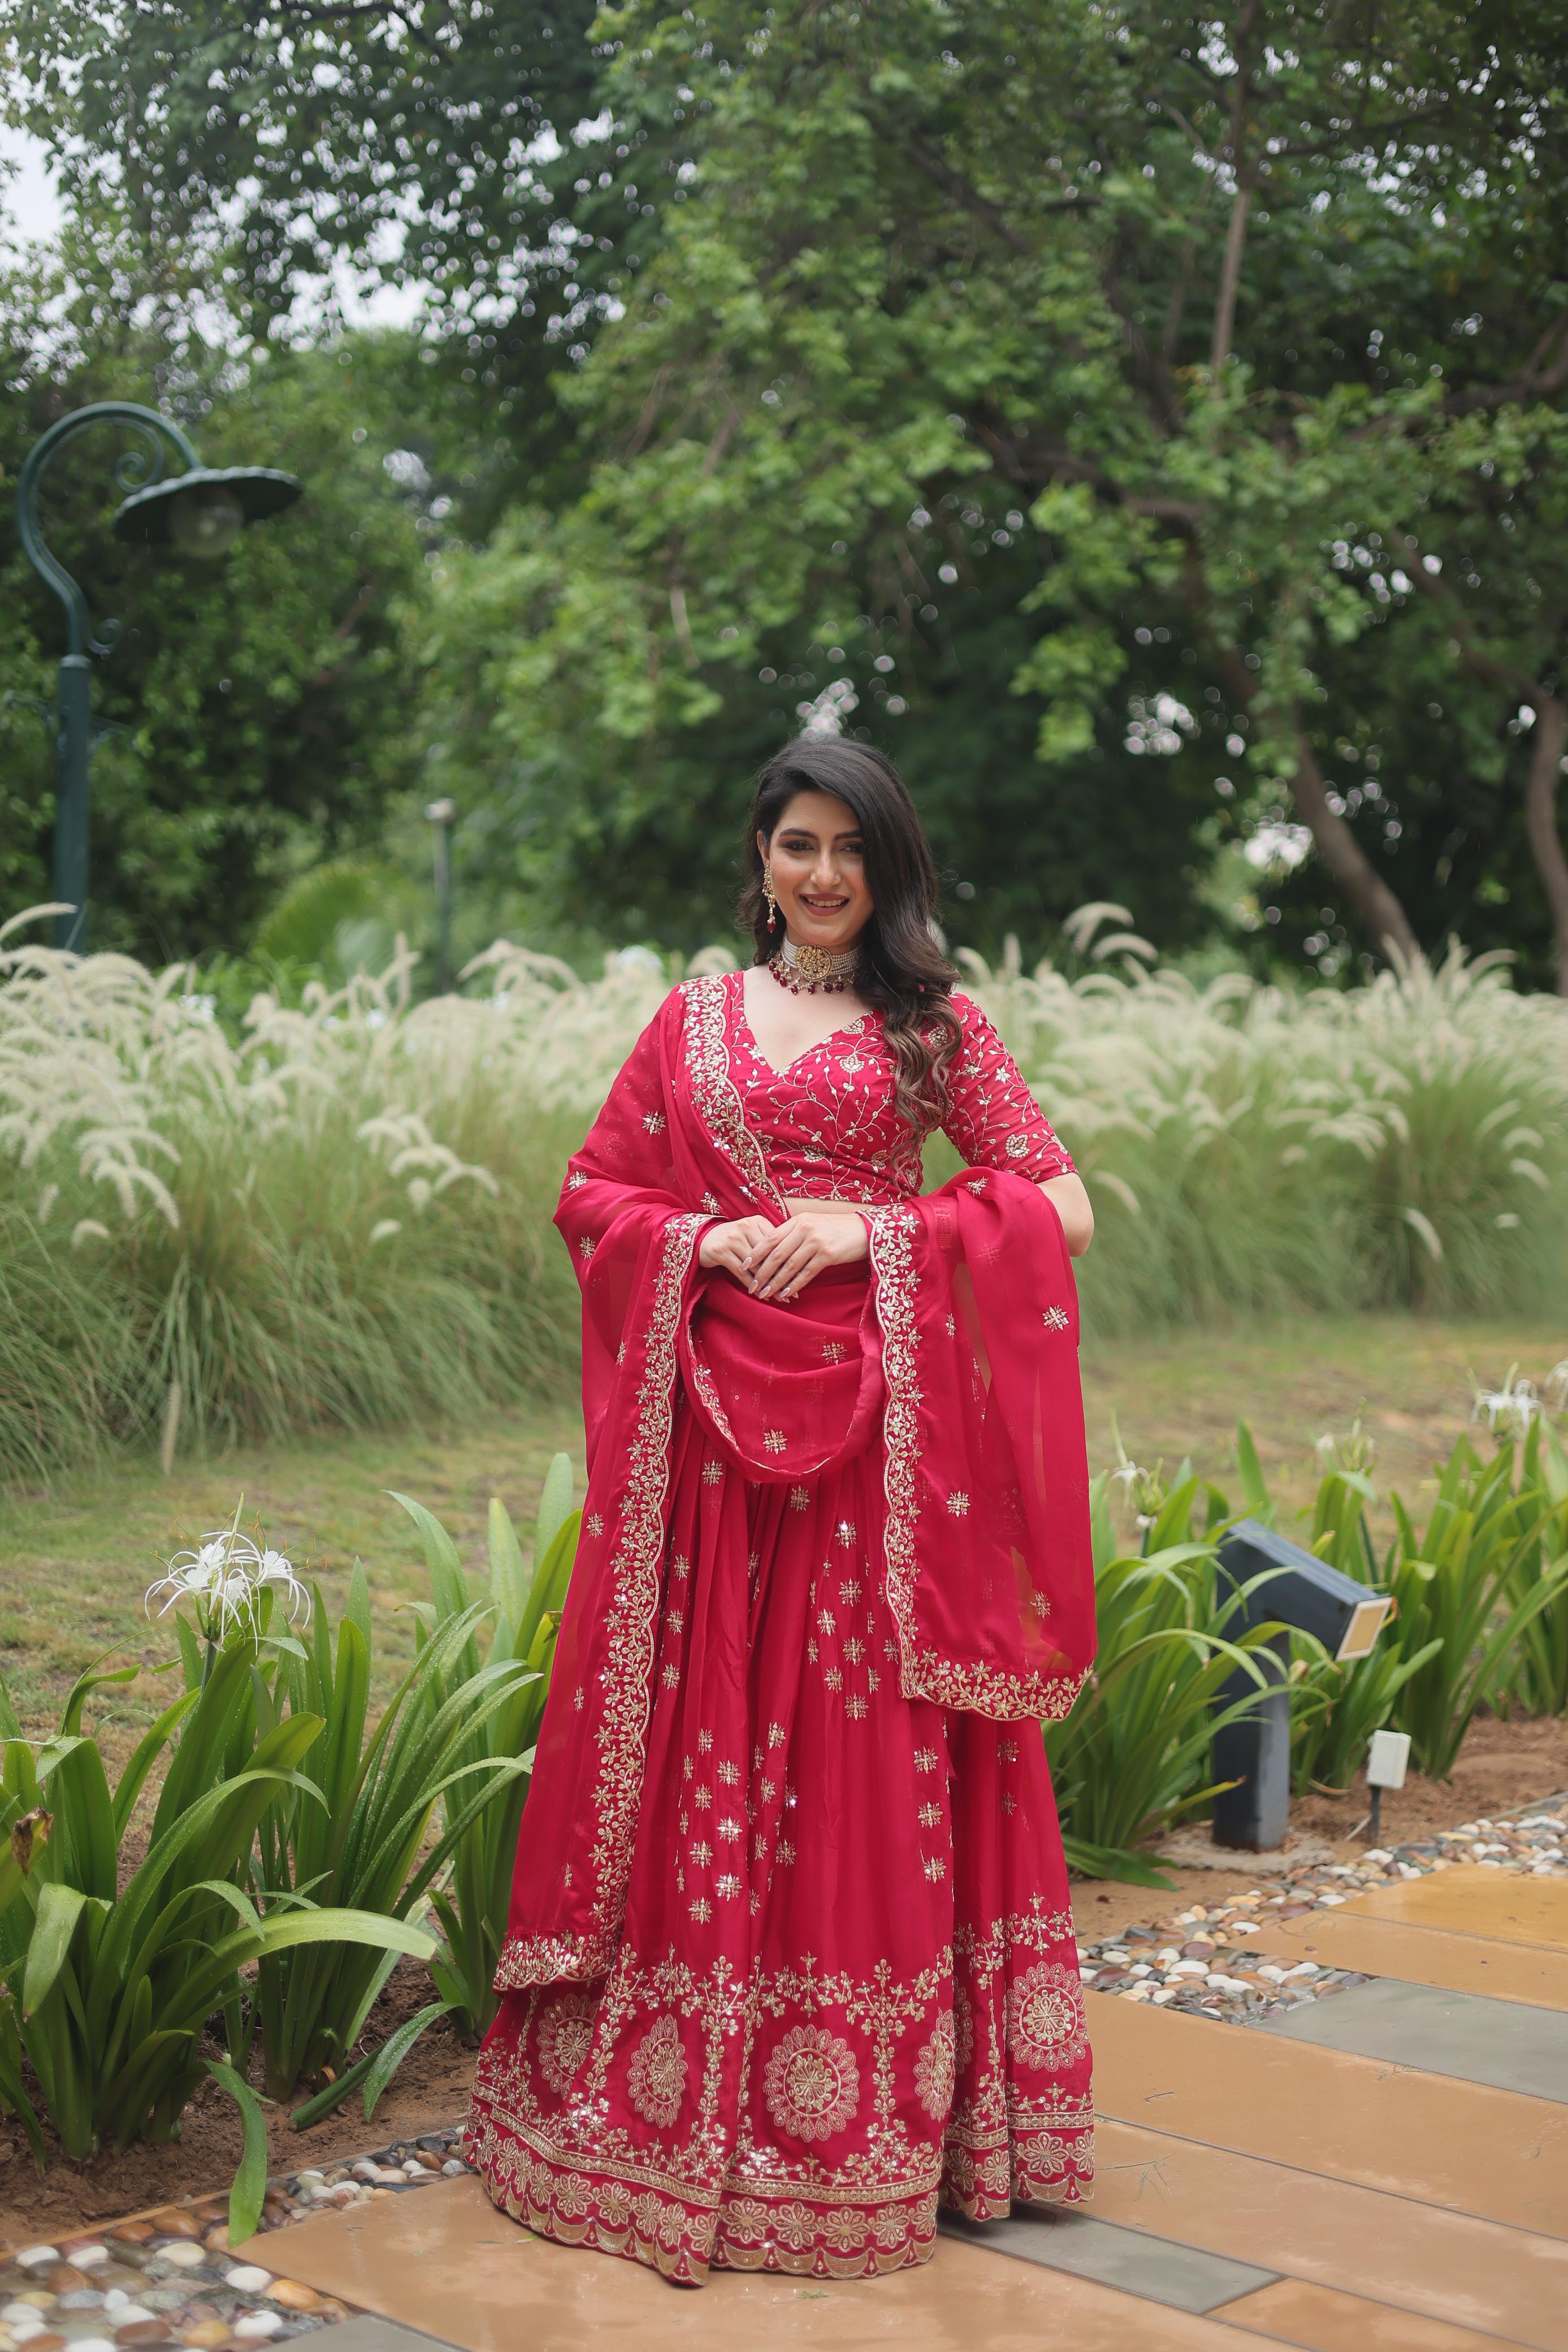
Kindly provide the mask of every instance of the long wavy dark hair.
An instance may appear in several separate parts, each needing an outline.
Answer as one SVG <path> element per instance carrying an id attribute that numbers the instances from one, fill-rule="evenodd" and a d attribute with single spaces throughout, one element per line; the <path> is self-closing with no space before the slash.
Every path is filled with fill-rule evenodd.
<path id="1" fill-rule="evenodd" d="M 917 1137 L 945 1121 L 951 1108 L 946 1067 L 962 1043 L 962 1028 L 948 994 L 959 976 L 942 951 L 934 926 L 938 890 L 935 866 L 908 789 L 892 761 L 872 746 L 837 737 L 796 738 L 771 758 L 758 773 L 743 852 L 747 878 L 739 901 L 739 919 L 754 935 L 757 964 L 769 963 L 781 950 L 786 927 L 768 929 L 757 834 L 770 841 L 794 795 L 810 790 L 831 794 L 848 805 L 862 833 L 865 876 L 874 910 L 861 938 L 857 993 L 880 1013 L 895 1065 L 895 1108 Z"/>

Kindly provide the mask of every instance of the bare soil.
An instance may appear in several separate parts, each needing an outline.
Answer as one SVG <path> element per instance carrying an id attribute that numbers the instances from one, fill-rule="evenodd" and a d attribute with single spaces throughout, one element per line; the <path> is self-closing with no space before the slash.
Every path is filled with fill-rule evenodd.
<path id="1" fill-rule="evenodd" d="M 226 2193 L 242 2153 L 241 2126 L 235 2103 L 213 2084 L 200 2089 L 185 2109 L 179 2140 L 168 2146 L 137 2142 L 123 2153 L 75 2163 L 63 2156 L 49 2130 L 47 2169 L 40 2178 L 16 2123 L 0 2118 L 0 2249 L 49 2242 L 149 2209 Z M 475 2053 L 442 2019 L 425 2032 L 367 2121 L 358 2092 L 324 2120 L 302 2132 L 293 2131 L 287 2116 L 311 2094 L 306 2086 L 287 2105 L 268 2109 L 269 2174 L 277 2177 L 408 2140 L 461 2121 L 468 2105 Z M 368 2021 L 363 2047 L 373 2047 L 432 1997 L 429 1979 L 421 1962 L 400 1961 Z"/>

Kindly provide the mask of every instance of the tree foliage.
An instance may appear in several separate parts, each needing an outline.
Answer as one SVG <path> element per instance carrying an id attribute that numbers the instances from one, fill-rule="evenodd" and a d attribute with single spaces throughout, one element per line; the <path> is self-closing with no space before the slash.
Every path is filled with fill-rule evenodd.
<path id="1" fill-rule="evenodd" d="M 1232 0 L 1203 11 L 1146 0 L 904 0 L 764 8 L 733 0 L 552 11 L 513 0 L 275 7 L 244 22 L 204 0 L 150 12 L 4 3 L 40 120 L 75 128 L 88 180 L 133 136 L 141 201 L 185 238 L 225 236 L 235 300 L 262 320 L 334 256 L 432 286 L 432 369 L 486 457 L 408 623 L 408 726 L 466 813 L 455 845 L 470 894 L 580 929 L 702 938 L 730 891 L 739 776 L 821 699 L 896 753 L 914 778 L 946 873 L 953 935 L 986 948 L 1011 927 L 1035 936 L 1082 897 L 1116 897 L 1163 945 L 1228 929 L 1343 971 L 1353 954 L 1466 940 L 1520 950 L 1528 976 L 1568 985 L 1568 881 L 1554 798 L 1568 723 L 1562 462 L 1568 370 L 1563 16 L 1548 3 Z"/>

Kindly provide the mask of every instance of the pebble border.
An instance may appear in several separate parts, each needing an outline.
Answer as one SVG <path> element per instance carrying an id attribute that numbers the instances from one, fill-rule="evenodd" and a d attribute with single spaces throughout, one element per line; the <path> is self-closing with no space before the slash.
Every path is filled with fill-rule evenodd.
<path id="1" fill-rule="evenodd" d="M 158 2347 L 186 2347 L 190 2352 L 256 2352 L 352 2316 L 350 2306 L 275 2270 L 263 2237 L 307 2215 L 402 2194 L 472 2169 L 458 2153 L 459 2126 L 329 2166 L 307 2167 L 269 2184 L 258 2232 L 230 2254 L 224 2195 L 20 2249 L 0 2262 L 0 2352 L 152 2352 Z"/>
<path id="2" fill-rule="evenodd" d="M 1465 1862 L 1519 1875 L 1568 1877 L 1568 1799 L 1552 1799 L 1510 1821 L 1476 1820 L 1434 1837 L 1367 1853 L 1356 1864 L 1311 1864 L 1267 1886 L 1124 1927 L 1118 1934 L 1079 1943 L 1080 1976 L 1085 1990 L 1238 2023 L 1257 2023 L 1368 1981 L 1365 1974 L 1270 1954 L 1269 1927 L 1342 1904 L 1374 1886 L 1411 1880 Z"/>

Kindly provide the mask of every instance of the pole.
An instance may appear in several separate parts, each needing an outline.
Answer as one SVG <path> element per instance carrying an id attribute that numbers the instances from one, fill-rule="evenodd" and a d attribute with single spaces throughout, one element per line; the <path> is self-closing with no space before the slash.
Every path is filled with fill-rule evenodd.
<path id="1" fill-rule="evenodd" d="M 53 933 L 55 948 L 85 954 L 87 940 L 90 730 L 90 664 L 86 655 L 69 654 L 61 660 L 59 674 L 57 798 L 53 849 L 53 896 L 58 904 L 72 910 L 54 917 Z"/>
<path id="2" fill-rule="evenodd" d="M 438 930 L 436 992 L 451 992 L 451 923 L 452 907 L 450 835 L 457 813 L 454 801 L 444 797 L 427 805 L 424 814 L 433 825 L 434 881 L 437 902 Z"/>
<path id="3" fill-rule="evenodd" d="M 87 937 L 90 749 L 91 745 L 90 655 L 106 656 L 118 639 L 118 624 L 110 624 L 102 636 L 93 635 L 84 593 L 45 542 L 38 507 L 45 475 L 59 452 L 79 434 L 103 424 L 114 424 L 136 435 L 144 446 L 124 452 L 114 468 L 114 479 L 122 492 L 162 479 L 166 447 L 172 450 L 187 471 L 200 465 L 196 452 L 182 430 L 156 412 L 136 404 L 114 401 L 90 404 L 58 420 L 37 442 L 22 464 L 16 492 L 16 519 L 23 551 L 36 572 L 61 601 L 67 618 L 68 648 L 59 670 L 57 800 L 53 850 L 54 898 L 74 911 L 54 918 L 55 946 L 83 952 Z"/>

